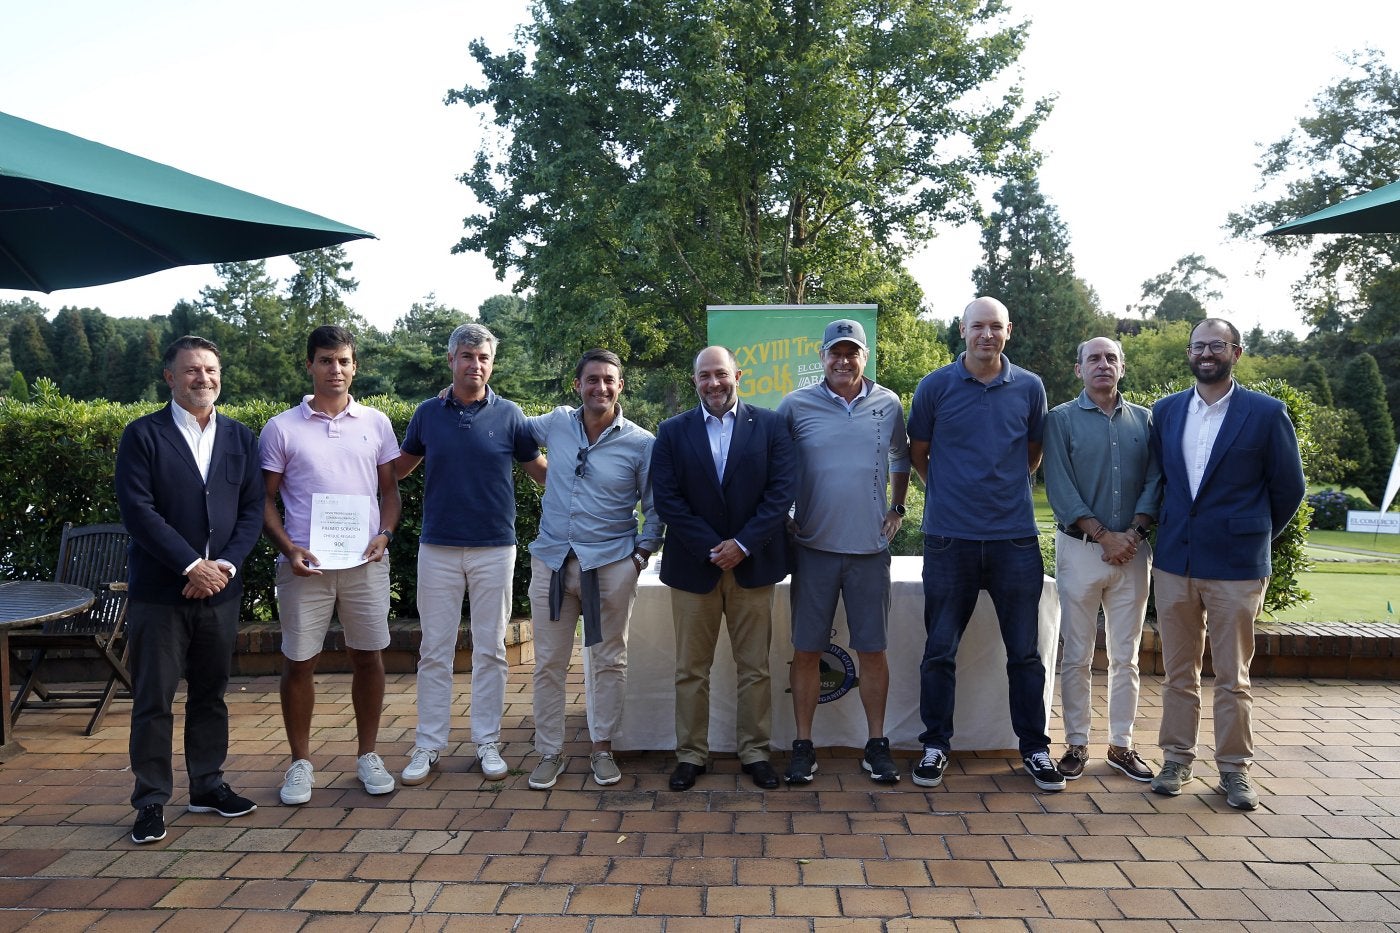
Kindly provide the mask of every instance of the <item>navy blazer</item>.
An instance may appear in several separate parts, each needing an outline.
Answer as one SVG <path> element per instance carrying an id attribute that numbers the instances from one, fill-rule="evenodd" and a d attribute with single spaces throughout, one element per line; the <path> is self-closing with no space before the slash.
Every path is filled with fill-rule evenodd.
<path id="1" fill-rule="evenodd" d="M 1208 461 L 1196 496 L 1193 501 L 1181 441 L 1193 388 L 1161 398 L 1153 407 L 1153 429 L 1149 439 L 1163 472 L 1163 496 L 1153 565 L 1166 572 L 1203 579 L 1240 580 L 1271 576 L 1270 546 L 1295 515 L 1306 489 L 1295 431 L 1282 402 L 1237 384 Z"/>
<path id="2" fill-rule="evenodd" d="M 659 427 L 652 455 L 651 478 L 654 505 L 666 528 L 661 568 L 661 581 L 677 589 L 702 594 L 713 591 L 723 572 L 709 560 L 709 550 L 728 538 L 739 540 L 750 554 L 734 568 L 736 581 L 746 589 L 779 583 L 789 573 L 786 523 L 796 490 L 796 453 L 785 421 L 773 411 L 739 402 L 724 477 L 716 474 L 701 406 L 664 421 Z"/>
<path id="3" fill-rule="evenodd" d="M 187 581 L 182 571 L 198 558 L 207 557 L 228 560 L 240 571 L 226 587 L 208 600 L 212 605 L 240 597 L 242 590 L 242 565 L 261 535 L 265 489 L 253 433 L 239 422 L 218 414 L 207 483 L 200 475 L 198 465 L 168 406 L 130 423 L 122 434 L 116 462 L 116 493 L 123 523 L 131 536 L 128 571 L 129 594 L 132 600 L 164 604 L 184 603 L 181 592 Z"/>

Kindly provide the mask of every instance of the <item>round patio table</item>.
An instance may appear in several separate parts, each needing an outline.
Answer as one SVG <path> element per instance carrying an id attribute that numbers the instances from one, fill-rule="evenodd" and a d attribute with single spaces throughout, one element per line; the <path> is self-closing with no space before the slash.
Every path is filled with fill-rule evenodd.
<path id="1" fill-rule="evenodd" d="M 0 585 L 0 763 L 24 750 L 13 737 L 11 717 L 11 699 L 9 630 L 13 628 L 31 627 L 79 613 L 90 607 L 96 598 L 91 590 L 76 585 L 44 581 L 17 581 Z"/>

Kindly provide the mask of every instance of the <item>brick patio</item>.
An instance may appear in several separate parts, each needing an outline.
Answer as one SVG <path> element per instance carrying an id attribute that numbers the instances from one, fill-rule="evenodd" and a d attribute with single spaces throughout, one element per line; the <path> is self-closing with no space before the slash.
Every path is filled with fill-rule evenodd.
<path id="1" fill-rule="evenodd" d="M 471 758 L 449 754 L 427 783 L 371 798 L 355 782 L 348 674 L 323 675 L 313 737 L 319 782 L 310 805 L 285 808 L 275 798 L 286 758 L 274 677 L 242 678 L 232 686 L 233 752 L 228 775 L 261 809 L 237 821 L 186 813 L 183 788 L 167 810 L 167 840 L 144 848 L 129 843 L 126 705 L 119 702 L 98 736 L 83 738 L 84 713 L 26 713 L 17 725 L 28 752 L 0 767 L 0 930 L 412 930 L 786 933 L 790 931 L 1308 929 L 1400 929 L 1400 689 L 1388 682 L 1276 679 L 1256 682 L 1257 781 L 1265 800 L 1253 814 L 1231 812 L 1214 791 L 1208 751 L 1187 794 L 1165 799 L 1105 768 L 1101 735 L 1086 775 L 1060 794 L 1037 794 L 1012 755 L 955 756 L 943 787 L 924 792 L 906 779 L 890 790 L 863 777 L 853 752 L 823 751 L 817 780 L 800 790 L 757 791 L 728 757 L 683 795 L 665 789 L 672 759 L 663 753 L 620 755 L 624 781 L 604 791 L 588 783 L 578 668 L 573 676 L 571 768 L 550 793 L 525 788 L 530 744 L 528 667 L 513 667 L 504 740 L 512 774 L 504 783 L 484 783 Z M 380 749 L 396 773 L 412 743 L 414 703 L 411 675 L 392 675 Z M 1159 678 L 1146 675 L 1139 730 L 1145 756 L 1154 760 Z M 1103 674 L 1096 674 L 1096 697 L 1102 717 Z M 458 675 L 464 703 L 471 676 Z"/>

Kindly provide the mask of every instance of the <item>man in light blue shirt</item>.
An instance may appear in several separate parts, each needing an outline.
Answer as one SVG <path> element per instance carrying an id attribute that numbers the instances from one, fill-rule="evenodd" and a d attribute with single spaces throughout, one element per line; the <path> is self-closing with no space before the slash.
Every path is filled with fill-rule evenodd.
<path id="1" fill-rule="evenodd" d="M 611 735 L 620 721 L 625 691 L 627 630 L 638 577 L 662 539 L 662 526 L 653 506 L 649 472 L 654 435 L 624 418 L 619 399 L 624 387 L 621 360 L 609 350 L 587 350 L 577 365 L 574 388 L 583 403 L 577 408 L 560 407 L 527 421 L 535 439 L 547 449 L 550 464 L 542 503 L 539 537 L 530 545 L 532 574 L 530 592 L 535 651 L 534 692 L 535 747 L 541 758 L 529 777 L 529 788 L 542 790 L 552 787 L 568 763 L 563 759 L 565 684 L 578 618 L 583 617 L 585 650 L 589 651 L 591 676 L 586 684 L 589 730 L 593 745 L 590 761 L 595 782 L 606 787 L 622 778 L 611 752 Z M 638 510 L 644 526 L 638 531 Z"/>

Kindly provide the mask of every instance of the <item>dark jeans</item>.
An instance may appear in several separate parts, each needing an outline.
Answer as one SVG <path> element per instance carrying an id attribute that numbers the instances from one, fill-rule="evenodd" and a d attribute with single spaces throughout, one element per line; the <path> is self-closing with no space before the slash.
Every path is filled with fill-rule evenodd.
<path id="1" fill-rule="evenodd" d="M 135 784 L 130 802 L 137 810 L 150 804 L 167 804 L 173 793 L 173 700 L 182 675 L 187 683 L 184 732 L 185 759 L 191 797 L 214 790 L 223 782 L 223 768 L 228 746 L 228 714 L 224 699 L 236 637 L 240 599 L 232 598 L 212 607 L 202 600 L 170 605 L 134 602 L 129 605 L 127 626 L 133 693 L 129 750 Z"/>
<path id="2" fill-rule="evenodd" d="M 1007 658 L 1010 716 L 1023 755 L 1048 749 L 1047 718 L 1044 696 L 1046 674 L 1038 646 L 1038 612 L 1043 580 L 1043 570 L 1037 537 L 990 541 L 977 541 L 925 535 L 923 577 L 927 637 L 921 667 L 921 716 L 925 731 L 919 736 L 923 745 L 950 751 L 953 730 L 956 678 L 956 658 L 960 640 L 974 610 L 981 589 L 987 590 L 995 606 Z"/>

